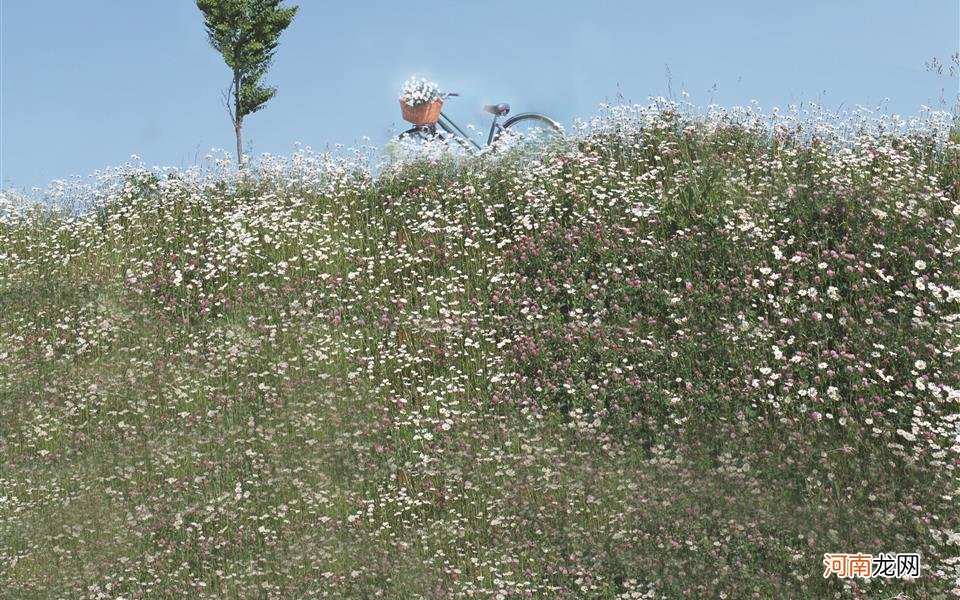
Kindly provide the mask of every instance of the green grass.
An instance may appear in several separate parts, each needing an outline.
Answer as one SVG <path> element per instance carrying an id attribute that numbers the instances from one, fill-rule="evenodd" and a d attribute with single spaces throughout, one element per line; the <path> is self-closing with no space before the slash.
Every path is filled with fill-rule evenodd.
<path id="1" fill-rule="evenodd" d="M 289 172 L 262 170 L 227 180 L 130 172 L 103 205 L 77 218 L 58 212 L 7 214 L 0 230 L 0 595 L 12 598 L 492 598 L 945 598 L 957 594 L 960 517 L 957 336 L 960 174 L 957 143 L 927 129 L 874 135 L 871 123 L 816 128 L 718 115 L 706 119 L 663 107 L 613 109 L 594 130 L 540 157 L 490 156 L 387 164 L 375 179 L 358 164 L 300 155 Z M 921 577 L 916 581 L 822 577 L 827 552 L 921 553 Z"/>

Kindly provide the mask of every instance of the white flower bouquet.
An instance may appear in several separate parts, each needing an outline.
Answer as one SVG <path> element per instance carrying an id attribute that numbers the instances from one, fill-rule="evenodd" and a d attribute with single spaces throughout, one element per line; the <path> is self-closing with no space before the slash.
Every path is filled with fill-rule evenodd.
<path id="1" fill-rule="evenodd" d="M 412 77 L 404 83 L 401 94 L 400 100 L 412 106 L 416 106 L 431 103 L 437 100 L 442 100 L 442 95 L 438 85 L 434 82 L 422 78 Z"/>
<path id="2" fill-rule="evenodd" d="M 404 83 L 401 93 L 400 101 L 403 119 L 419 126 L 434 124 L 438 120 L 443 100 L 443 96 L 437 84 L 422 78 L 412 77 Z"/>

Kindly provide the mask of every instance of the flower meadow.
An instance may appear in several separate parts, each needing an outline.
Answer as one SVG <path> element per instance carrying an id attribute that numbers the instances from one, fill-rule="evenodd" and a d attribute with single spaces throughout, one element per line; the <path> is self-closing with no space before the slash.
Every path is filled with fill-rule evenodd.
<path id="1" fill-rule="evenodd" d="M 657 98 L 646 106 L 610 106 L 564 142 L 525 158 L 505 151 L 473 157 L 407 148 L 373 169 L 368 160 L 300 152 L 289 158 L 268 157 L 236 174 L 222 161 L 207 169 L 164 171 L 132 166 L 102 173 L 82 210 L 39 207 L 5 195 L 0 231 L 0 596 L 12 598 L 944 598 L 960 596 L 960 264 L 960 139 L 939 112 L 911 122 L 863 113 L 836 116 L 817 110 L 697 109 Z M 822 555 L 836 552 L 919 553 L 922 571 L 917 579 L 823 578 Z"/>

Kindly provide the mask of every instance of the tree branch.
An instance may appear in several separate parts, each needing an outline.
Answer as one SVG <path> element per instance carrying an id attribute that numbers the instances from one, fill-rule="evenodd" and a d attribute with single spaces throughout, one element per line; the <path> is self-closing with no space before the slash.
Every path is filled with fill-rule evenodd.
<path id="1" fill-rule="evenodd" d="M 232 121 L 236 121 L 235 115 L 230 103 L 230 96 L 233 89 L 233 81 L 230 85 L 226 90 L 222 91 L 223 101 L 226 108 L 227 109 Z"/>

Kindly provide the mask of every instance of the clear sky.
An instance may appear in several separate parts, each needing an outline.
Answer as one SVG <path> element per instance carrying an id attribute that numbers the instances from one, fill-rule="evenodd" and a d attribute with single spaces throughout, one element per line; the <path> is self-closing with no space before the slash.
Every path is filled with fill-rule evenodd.
<path id="1" fill-rule="evenodd" d="M 618 98 L 644 104 L 649 96 L 689 93 L 693 104 L 745 105 L 754 99 L 765 109 L 815 101 L 829 108 L 884 105 L 889 112 L 912 117 L 925 105 L 937 107 L 942 93 L 954 98 L 958 79 L 929 73 L 924 63 L 935 57 L 945 62 L 960 48 L 960 4 L 957 0 L 729 1 L 557 0 L 553 1 L 457 0 L 410 2 L 391 0 L 286 0 L 301 9 L 283 36 L 265 83 L 279 87 L 277 96 L 244 123 L 244 145 L 257 154 L 292 155 L 298 142 L 319 151 L 335 145 L 382 144 L 403 125 L 397 99 L 402 82 L 413 73 L 431 78 L 447 90 L 462 93 L 444 108 L 459 123 L 487 124 L 481 104 L 509 101 L 516 111 L 541 110 L 568 124 L 598 114 L 600 103 Z M 200 13 L 192 0 L 0 0 L 0 187 L 22 190 L 127 162 L 134 153 L 148 166 L 188 167 L 213 149 L 234 149 L 233 130 L 221 98 L 231 76 L 221 57 L 207 42 Z"/>

